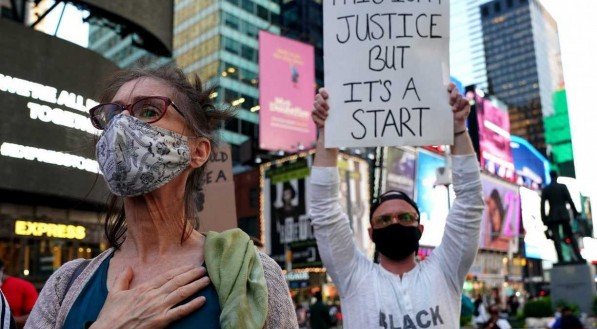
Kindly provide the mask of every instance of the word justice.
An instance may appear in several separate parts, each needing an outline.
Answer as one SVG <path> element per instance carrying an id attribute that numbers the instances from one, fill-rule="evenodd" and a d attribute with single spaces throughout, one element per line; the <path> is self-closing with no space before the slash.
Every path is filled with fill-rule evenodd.
<path id="1" fill-rule="evenodd" d="M 356 14 L 337 17 L 337 20 L 344 22 L 344 28 L 336 34 L 336 40 L 341 44 L 356 40 L 361 41 L 387 39 L 420 38 L 438 39 L 442 38 L 441 29 L 438 24 L 441 18 L 442 14 L 432 14 L 422 13 L 417 15 L 410 13 L 391 13 L 360 14 Z"/>

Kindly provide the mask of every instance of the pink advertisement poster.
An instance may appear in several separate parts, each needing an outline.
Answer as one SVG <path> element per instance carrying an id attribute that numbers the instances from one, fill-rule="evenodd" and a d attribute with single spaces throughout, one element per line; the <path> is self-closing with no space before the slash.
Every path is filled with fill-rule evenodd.
<path id="1" fill-rule="evenodd" d="M 314 50 L 312 46 L 260 30 L 259 37 L 259 53 L 260 129 L 259 140 L 260 148 L 273 151 L 282 150 L 289 152 L 295 152 L 303 149 L 310 148 L 316 137 L 316 130 L 311 118 L 311 114 L 315 93 Z"/>
<path id="2" fill-rule="evenodd" d="M 479 141 L 482 167 L 494 174 L 507 179 L 512 179 L 514 174 L 514 168 L 512 151 L 510 145 L 510 129 L 509 116 L 506 110 L 501 109 L 492 104 L 490 100 L 476 96 L 477 105 L 477 116 L 479 128 Z"/>

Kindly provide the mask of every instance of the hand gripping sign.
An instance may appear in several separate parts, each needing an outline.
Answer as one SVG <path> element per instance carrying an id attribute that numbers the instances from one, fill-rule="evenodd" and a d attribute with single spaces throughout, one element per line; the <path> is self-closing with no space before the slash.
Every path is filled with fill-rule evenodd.
<path id="1" fill-rule="evenodd" d="M 449 0 L 325 0 L 324 5 L 324 49 L 325 85 L 330 95 L 329 103 L 331 109 L 326 125 L 326 147 L 348 147 L 451 144 L 453 137 L 453 117 L 448 101 L 447 85 L 449 81 Z"/>

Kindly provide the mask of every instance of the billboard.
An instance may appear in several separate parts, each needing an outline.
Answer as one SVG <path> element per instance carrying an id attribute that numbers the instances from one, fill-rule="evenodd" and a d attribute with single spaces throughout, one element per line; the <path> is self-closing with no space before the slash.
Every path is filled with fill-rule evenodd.
<path id="1" fill-rule="evenodd" d="M 541 213 L 540 204 L 541 198 L 539 193 L 522 186 L 519 191 L 520 195 L 521 209 L 521 214 L 525 235 L 524 239 L 525 245 L 525 256 L 528 258 L 533 258 L 557 262 L 557 255 L 555 247 L 552 241 L 546 238 L 545 233 L 546 228 L 541 219 Z"/>
<path id="2" fill-rule="evenodd" d="M 485 208 L 482 215 L 482 219 L 480 235 L 480 248 L 501 251 L 517 251 L 517 240 L 520 230 L 520 198 L 517 186 L 483 174 L 481 177 Z"/>
<path id="3" fill-rule="evenodd" d="M 293 156 L 281 159 L 275 162 L 265 164 L 261 166 L 262 183 L 261 226 L 262 240 L 268 253 L 282 268 L 295 269 L 318 267 L 322 266 L 309 216 L 309 199 L 310 193 L 309 178 L 312 153 L 303 153 L 297 157 Z M 369 166 L 366 160 L 340 153 L 338 157 L 338 166 L 340 179 L 339 194 L 339 200 L 342 210 L 348 216 L 356 246 L 364 254 L 372 258 L 374 246 L 368 234 L 370 206 L 369 184 Z"/>
<path id="4" fill-rule="evenodd" d="M 235 186 L 232 171 L 232 160 L 230 152 L 230 146 L 227 144 L 223 144 L 217 148 L 213 149 L 205 169 L 203 180 L 203 206 L 199 215 L 200 223 L 199 229 L 203 232 L 212 231 L 216 231 L 220 232 L 237 227 L 237 221 L 235 201 Z"/>
<path id="5" fill-rule="evenodd" d="M 551 181 L 551 177 L 549 175 L 550 165 L 548 160 L 534 147 L 526 140 L 517 136 L 511 135 L 511 141 L 510 143 L 514 162 L 515 170 L 519 180 L 519 185 L 529 186 L 536 189 L 537 188 L 548 185 Z"/>
<path id="6" fill-rule="evenodd" d="M 352 229 L 355 242 L 360 251 L 367 256 L 372 256 L 374 251 L 374 247 L 368 233 L 369 223 L 370 204 L 369 189 L 369 166 L 367 162 L 361 159 L 340 154 L 338 161 L 338 165 L 340 178 L 339 197 L 343 212 L 347 214 Z"/>
<path id="7" fill-rule="evenodd" d="M 99 89 L 102 78 L 116 70 L 116 66 L 98 54 L 73 44 L 6 20 L 0 20 L 0 108 L 0 178 L 0 190 L 58 196 L 67 200 L 76 199 L 96 204 L 106 202 L 107 192 L 103 180 L 98 175 L 98 166 L 96 162 L 94 141 L 99 133 L 89 122 L 87 109 L 97 103 L 93 98 Z"/>
<path id="8" fill-rule="evenodd" d="M 439 245 L 443 236 L 446 219 L 449 209 L 449 193 L 447 187 L 442 185 L 436 186 L 436 171 L 440 168 L 446 166 L 445 157 L 438 155 L 418 148 L 416 166 L 416 182 L 415 199 L 420 211 L 420 223 L 426 226 L 420 241 L 421 246 L 435 247 Z"/>
<path id="9" fill-rule="evenodd" d="M 414 193 L 415 163 L 416 155 L 414 149 L 392 148 L 385 148 L 384 165 L 385 169 L 384 178 L 384 182 L 382 186 L 382 193 L 389 190 L 399 190 L 404 192 L 410 197 L 414 199 Z"/>
<path id="10" fill-rule="evenodd" d="M 514 179 L 514 166 L 512 153 L 510 143 L 510 125 L 507 110 L 503 110 L 496 106 L 488 99 L 475 95 L 476 106 L 476 110 L 478 126 L 480 161 L 483 168 L 494 174 L 509 180 Z"/>
<path id="11" fill-rule="evenodd" d="M 274 164 L 267 164 L 262 167 L 263 186 L 262 190 L 264 200 L 262 213 L 264 217 L 263 224 L 266 251 L 282 268 L 291 269 L 297 269 L 315 267 L 321 267 L 322 263 L 317 248 L 316 242 L 310 222 L 308 212 L 308 193 L 310 169 L 308 163 L 309 157 L 302 157 L 292 161 L 280 161 Z"/>
<path id="12" fill-rule="evenodd" d="M 260 30 L 259 37 L 259 59 L 260 123 L 259 144 L 261 149 L 272 150 L 296 151 L 311 147 L 315 140 L 316 134 L 315 126 L 311 118 L 311 113 L 315 92 L 314 53 L 313 46 L 302 43 Z"/>

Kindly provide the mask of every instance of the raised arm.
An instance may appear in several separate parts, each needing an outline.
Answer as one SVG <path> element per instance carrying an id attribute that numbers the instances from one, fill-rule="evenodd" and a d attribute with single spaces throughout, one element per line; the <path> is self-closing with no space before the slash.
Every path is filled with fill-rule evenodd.
<path id="1" fill-rule="evenodd" d="M 471 140 L 466 128 L 466 119 L 471 110 L 467 99 L 458 94 L 455 86 L 451 84 L 448 89 L 450 93 L 450 104 L 454 113 L 454 145 L 451 146 L 453 165 L 452 171 L 453 185 L 456 197 L 447 218 L 444 235 L 441 244 L 434 252 L 434 258 L 440 262 L 448 280 L 456 291 L 461 291 L 466 274 L 471 266 L 477 252 L 481 219 L 484 206 L 480 176 L 480 170 Z"/>
<path id="2" fill-rule="evenodd" d="M 351 287 L 358 284 L 364 277 L 364 273 L 373 264 L 356 247 L 353 236 L 347 216 L 343 213 L 338 199 L 339 191 L 339 176 L 337 166 L 338 149 L 326 149 L 324 145 L 324 127 L 329 109 L 327 101 L 328 93 L 322 88 L 316 97 L 313 113 L 313 119 L 319 130 L 319 134 L 314 164 L 311 173 L 311 198 L 310 215 L 320 255 L 327 270 L 339 290 L 342 297 L 348 297 L 351 293 Z"/>

